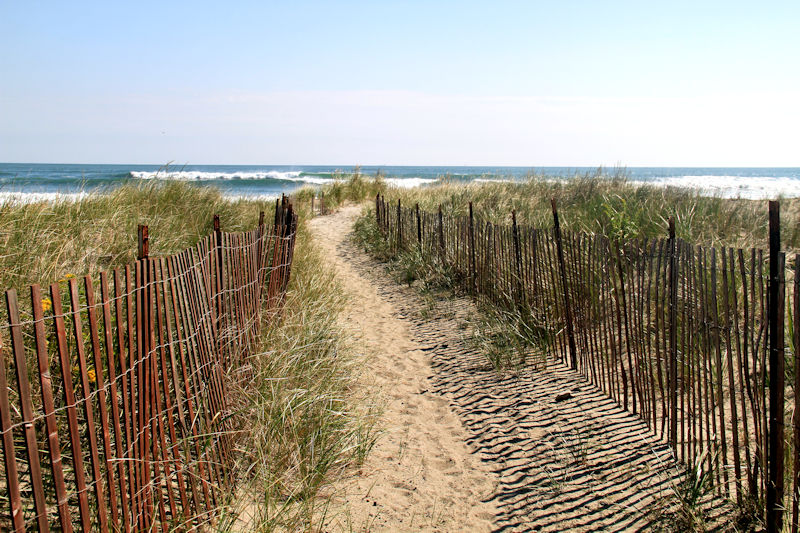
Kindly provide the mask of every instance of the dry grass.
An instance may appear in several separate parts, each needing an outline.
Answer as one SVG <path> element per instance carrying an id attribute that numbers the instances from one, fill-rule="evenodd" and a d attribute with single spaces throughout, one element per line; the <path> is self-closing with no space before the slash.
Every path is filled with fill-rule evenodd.
<path id="1" fill-rule="evenodd" d="M 268 222 L 275 210 L 271 201 L 227 200 L 218 189 L 178 183 L 143 183 L 123 186 L 107 193 L 91 195 L 79 200 L 64 200 L 28 204 L 12 201 L 0 202 L 0 287 L 20 289 L 31 283 L 49 284 L 69 273 L 79 275 L 124 265 L 134 260 L 137 246 L 137 226 L 144 223 L 149 226 L 151 256 L 167 255 L 187 248 L 212 231 L 213 214 L 220 214 L 223 231 L 236 231 L 253 228 L 258 222 L 259 211 L 266 211 Z"/>
<path id="2" fill-rule="evenodd" d="M 466 215 L 469 202 L 473 202 L 476 216 L 494 223 L 510 223 L 512 210 L 516 210 L 519 223 L 539 227 L 551 227 L 553 223 L 550 201 L 555 198 L 559 208 L 561 224 L 564 228 L 604 234 L 617 238 L 657 237 L 666 235 L 667 218 L 675 216 L 678 236 L 693 243 L 713 246 L 752 247 L 766 248 L 767 242 L 767 201 L 702 196 L 697 190 L 644 185 L 629 180 L 622 171 L 598 173 L 576 175 L 568 179 L 557 179 L 543 175 L 533 175 L 519 182 L 477 182 L 467 183 L 443 179 L 432 185 L 413 189 L 403 189 L 389 186 L 381 177 L 373 178 L 358 174 L 343 177 L 334 184 L 321 188 L 330 207 L 341 201 L 360 201 L 374 199 L 376 193 L 383 193 L 387 200 L 409 206 L 419 203 L 423 210 L 436 211 L 440 204 L 445 214 Z M 800 250 L 800 199 L 782 199 L 783 247 L 792 250 Z M 295 195 L 305 201 L 310 199 L 313 189 L 307 187 Z"/>
<path id="3" fill-rule="evenodd" d="M 337 320 L 345 297 L 302 225 L 302 215 L 291 279 L 284 309 L 278 319 L 264 328 L 259 350 L 246 368 L 230 369 L 228 383 L 238 445 L 237 466 L 238 492 L 219 510 L 225 519 L 218 526 L 242 530 L 311 529 L 325 512 L 325 499 L 319 496 L 325 487 L 351 464 L 360 462 L 373 444 L 373 415 L 353 385 L 359 362 Z M 94 194 L 77 201 L 67 200 L 26 204 L 12 201 L 0 204 L 0 281 L 4 287 L 23 291 L 29 283 L 49 284 L 69 274 L 82 275 L 121 266 L 135 259 L 138 224 L 149 224 L 151 256 L 172 254 L 193 245 L 212 230 L 213 214 L 220 214 L 223 231 L 249 230 L 257 224 L 260 211 L 265 211 L 268 223 L 274 215 L 272 201 L 227 200 L 218 189 L 179 183 L 145 183 L 120 187 L 105 194 Z"/>
<path id="4" fill-rule="evenodd" d="M 240 426 L 251 428 L 239 441 L 241 470 L 244 474 L 243 498 L 231 509 L 231 528 L 240 531 L 317 530 L 327 510 L 327 499 L 321 496 L 327 487 L 350 467 L 361 464 L 377 438 L 373 431 L 376 414 L 356 381 L 359 373 L 368 369 L 352 347 L 350 336 L 341 326 L 338 318 L 346 298 L 333 274 L 325 265 L 307 230 L 301 229 L 292 272 L 293 278 L 280 324 L 265 333 L 261 351 L 252 361 L 252 366 L 229 381 L 235 385 L 236 416 Z"/>

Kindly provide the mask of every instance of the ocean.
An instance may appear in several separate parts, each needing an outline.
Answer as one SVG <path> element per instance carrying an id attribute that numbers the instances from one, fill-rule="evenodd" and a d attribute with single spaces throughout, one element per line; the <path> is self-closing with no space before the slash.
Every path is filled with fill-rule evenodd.
<path id="1" fill-rule="evenodd" d="M 255 166 L 233 165 L 190 165 L 184 166 L 130 165 L 0 163 L 0 200 L 11 198 L 27 201 L 59 197 L 73 197 L 109 189 L 124 183 L 146 180 L 179 180 L 218 187 L 231 197 L 252 197 L 273 198 L 306 185 L 316 186 L 331 182 L 343 174 L 352 172 L 353 167 L 307 165 L 263 165 Z M 671 185 L 699 189 L 703 194 L 758 199 L 800 196 L 800 168 L 662 167 L 630 167 L 620 170 L 630 181 L 646 183 L 658 186 Z M 361 166 L 361 172 L 370 176 L 380 173 L 391 183 L 401 187 L 425 186 L 443 178 L 459 182 L 511 180 L 523 180 L 532 174 L 568 179 L 573 176 L 596 172 L 597 168 L 579 167 L 490 167 L 436 166 Z M 609 173 L 616 173 L 618 169 L 609 169 Z"/>

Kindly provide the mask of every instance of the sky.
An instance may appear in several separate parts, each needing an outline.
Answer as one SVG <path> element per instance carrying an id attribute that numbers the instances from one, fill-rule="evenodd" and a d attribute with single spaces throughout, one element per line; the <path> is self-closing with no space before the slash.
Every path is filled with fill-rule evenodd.
<path id="1" fill-rule="evenodd" d="M 19 2 L 0 0 L 0 162 L 161 164 L 500 165 L 539 166 L 800 166 L 800 1 L 777 2 L 509 1 L 153 2 Z"/>

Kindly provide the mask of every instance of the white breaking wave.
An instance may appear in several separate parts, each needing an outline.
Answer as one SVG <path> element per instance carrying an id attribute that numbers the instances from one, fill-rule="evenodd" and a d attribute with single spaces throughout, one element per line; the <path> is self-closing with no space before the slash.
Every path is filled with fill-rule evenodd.
<path id="1" fill-rule="evenodd" d="M 234 180 L 260 180 L 271 179 L 320 185 L 331 183 L 336 180 L 310 175 L 301 175 L 302 171 L 289 171 L 283 172 L 274 170 L 263 172 L 234 172 L 230 173 L 222 172 L 192 171 L 183 170 L 181 171 L 130 171 L 131 177 L 138 179 L 151 179 L 185 181 Z"/>
<path id="2" fill-rule="evenodd" d="M 405 188 L 409 189 L 437 182 L 437 179 L 419 178 L 385 178 L 386 183 L 399 188 Z"/>
<path id="3" fill-rule="evenodd" d="M 86 192 L 68 193 L 53 193 L 31 192 L 0 192 L 0 205 L 17 204 L 26 204 L 42 202 L 72 202 L 87 198 L 91 194 Z"/>
<path id="4" fill-rule="evenodd" d="M 49 203 L 66 202 L 73 202 L 93 197 L 101 196 L 106 193 L 99 192 L 57 193 L 27 192 L 0 192 L 0 206 L 38 203 L 43 202 Z M 250 200 L 251 201 L 271 201 L 280 198 L 281 194 L 269 194 L 257 193 L 251 194 L 231 193 L 223 196 L 226 201 Z"/>
<path id="5" fill-rule="evenodd" d="M 491 179 L 487 178 L 478 178 L 472 181 L 482 183 L 511 183 L 518 182 L 518 180 L 499 178 L 495 178 Z"/>
<path id="6" fill-rule="evenodd" d="M 678 187 L 699 190 L 701 194 L 726 198 L 738 198 L 760 200 L 781 197 L 800 197 L 800 180 L 787 177 L 756 177 L 699 175 L 697 176 L 665 177 L 641 183 L 649 185 Z"/>

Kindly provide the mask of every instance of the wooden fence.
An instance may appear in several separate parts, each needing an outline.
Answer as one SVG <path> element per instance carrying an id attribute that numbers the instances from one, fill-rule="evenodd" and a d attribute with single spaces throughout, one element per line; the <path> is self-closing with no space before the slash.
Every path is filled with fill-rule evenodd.
<path id="1" fill-rule="evenodd" d="M 791 530 L 797 532 L 800 459 L 800 415 L 800 379 L 800 360 L 793 355 L 800 342 L 800 259 L 796 256 L 790 268 L 779 248 L 778 203 L 770 203 L 770 251 L 699 247 L 676 237 L 673 221 L 664 237 L 621 241 L 598 235 L 561 230 L 556 205 L 553 201 L 553 228 L 536 228 L 519 225 L 513 212 L 509 225 L 495 225 L 475 217 L 470 203 L 468 216 L 454 217 L 404 207 L 376 197 L 376 221 L 388 242 L 398 249 L 418 248 L 427 260 L 452 271 L 462 287 L 473 296 L 514 311 L 535 335 L 544 352 L 574 367 L 627 410 L 638 415 L 659 436 L 671 445 L 677 458 L 688 465 L 700 465 L 713 474 L 714 488 L 721 494 L 758 510 L 769 531 L 780 531 L 784 513 L 791 519 Z M 793 302 L 787 302 L 785 283 L 792 283 Z"/>
<path id="2" fill-rule="evenodd" d="M 68 278 L 45 289 L 33 284 L 22 296 L 12 289 L 5 293 L 8 329 L 0 363 L 0 429 L 5 477 L 0 478 L 0 501 L 10 512 L 0 522 L 0 530 L 129 531 L 201 528 L 212 521 L 234 490 L 231 422 L 226 401 L 226 376 L 229 370 L 242 367 L 255 346 L 261 325 L 280 311 L 290 274 L 297 219 L 285 197 L 276 207 L 274 226 L 266 226 L 262 212 L 257 228 L 243 233 L 221 232 L 218 216 L 214 220 L 214 231 L 193 247 L 170 257 L 150 257 L 147 226 L 139 229 L 139 259 L 133 264 L 94 277 Z"/>

